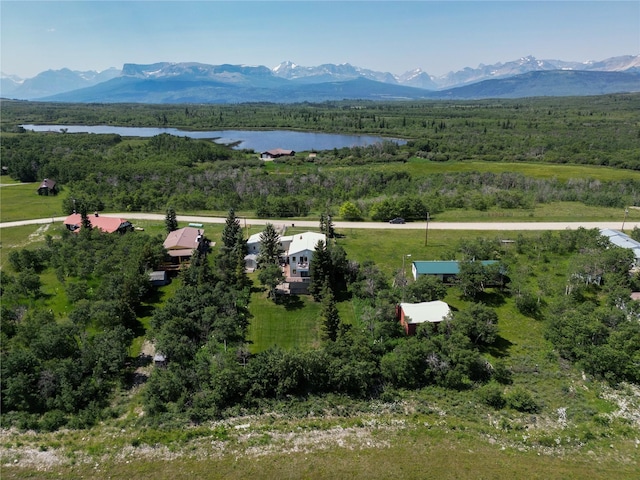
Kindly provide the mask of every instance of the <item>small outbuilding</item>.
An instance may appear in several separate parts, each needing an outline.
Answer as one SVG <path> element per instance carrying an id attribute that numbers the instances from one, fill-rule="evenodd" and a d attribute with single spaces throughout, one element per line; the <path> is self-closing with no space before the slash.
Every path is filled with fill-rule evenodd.
<path id="1" fill-rule="evenodd" d="M 168 275 L 166 271 L 154 271 L 149 273 L 149 280 L 153 286 L 163 286 L 169 284 L 169 279 Z"/>
<path id="2" fill-rule="evenodd" d="M 447 319 L 451 312 L 449 305 L 445 302 L 440 300 L 417 303 L 402 303 L 397 306 L 396 312 L 397 316 L 407 335 L 415 335 L 418 325 L 425 323 L 439 323 Z"/>
<path id="3" fill-rule="evenodd" d="M 414 261 L 412 264 L 412 274 L 415 281 L 419 277 L 425 275 L 435 276 L 445 283 L 450 284 L 455 282 L 460 272 L 460 262 L 453 260 L 448 261 Z M 481 262 L 483 266 L 487 266 L 497 264 L 498 262 L 494 260 L 486 260 Z"/>
<path id="4" fill-rule="evenodd" d="M 46 196 L 50 195 L 55 195 L 58 193 L 56 181 L 52 179 L 45 178 L 37 189 L 37 194 Z"/>
<path id="5" fill-rule="evenodd" d="M 153 362 L 156 368 L 163 368 L 167 366 L 167 360 L 165 355 L 161 353 L 156 353 L 153 358 Z"/>

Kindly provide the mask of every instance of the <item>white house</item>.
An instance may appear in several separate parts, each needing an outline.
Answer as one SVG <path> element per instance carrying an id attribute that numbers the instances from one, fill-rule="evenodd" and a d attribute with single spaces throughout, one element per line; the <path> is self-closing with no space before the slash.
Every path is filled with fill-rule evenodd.
<path id="1" fill-rule="evenodd" d="M 632 251 L 635 259 L 634 263 L 636 267 L 640 266 L 640 242 L 633 239 L 624 233 L 620 231 L 609 229 L 601 229 L 600 231 L 601 235 L 607 237 L 612 244 L 622 248 L 628 249 Z"/>
<path id="2" fill-rule="evenodd" d="M 326 243 L 326 235 L 314 232 L 305 232 L 303 233 L 280 237 L 280 246 L 283 252 L 282 259 L 285 264 L 288 268 L 287 277 L 302 278 L 309 277 L 309 271 L 310 265 L 316 245 L 320 240 Z M 245 257 L 245 264 L 248 269 L 253 269 L 257 268 L 257 258 L 260 251 L 260 239 L 261 233 L 257 233 L 250 236 L 247 242 L 248 253 Z"/>
<path id="3" fill-rule="evenodd" d="M 326 244 L 326 235 L 314 232 L 303 232 L 305 233 L 293 235 L 289 237 L 282 237 L 283 245 L 287 244 L 286 254 L 286 263 L 289 267 L 290 277 L 309 277 L 310 265 L 316 246 L 320 240 Z"/>

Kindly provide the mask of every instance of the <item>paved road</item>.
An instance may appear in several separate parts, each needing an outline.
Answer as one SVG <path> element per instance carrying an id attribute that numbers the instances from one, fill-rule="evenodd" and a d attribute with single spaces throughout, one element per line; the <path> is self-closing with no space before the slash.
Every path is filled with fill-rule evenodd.
<path id="1" fill-rule="evenodd" d="M 575 229 L 582 227 L 589 229 L 594 228 L 622 229 L 622 222 L 486 222 L 437 222 L 431 221 L 427 227 L 434 230 L 519 231 L 523 230 L 534 231 Z M 380 229 L 403 230 L 427 230 L 426 222 L 412 222 L 404 224 L 391 224 L 383 222 L 346 222 L 338 221 L 333 223 L 336 229 Z M 240 218 L 241 224 L 254 225 L 263 225 L 270 223 L 277 225 L 293 225 L 308 228 L 318 228 L 318 220 L 311 221 L 266 219 L 248 219 Z M 163 221 L 165 217 L 163 214 L 157 214 L 134 212 L 126 213 L 109 213 L 104 216 L 125 218 L 129 220 L 148 220 Z M 63 222 L 66 217 L 50 217 L 46 218 L 0 223 L 0 228 L 5 228 L 26 225 Z M 178 222 L 186 223 L 220 224 L 225 223 L 225 217 L 217 217 L 177 215 Z M 631 230 L 635 227 L 640 227 L 640 222 L 626 222 L 624 226 L 625 230 Z"/>

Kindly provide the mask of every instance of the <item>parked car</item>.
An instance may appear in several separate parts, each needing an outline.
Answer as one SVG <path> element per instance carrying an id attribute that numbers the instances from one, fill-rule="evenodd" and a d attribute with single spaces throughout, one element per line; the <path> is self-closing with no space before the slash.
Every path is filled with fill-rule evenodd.
<path id="1" fill-rule="evenodd" d="M 395 218 L 389 221 L 390 224 L 404 224 L 405 222 L 404 218 L 398 217 Z"/>

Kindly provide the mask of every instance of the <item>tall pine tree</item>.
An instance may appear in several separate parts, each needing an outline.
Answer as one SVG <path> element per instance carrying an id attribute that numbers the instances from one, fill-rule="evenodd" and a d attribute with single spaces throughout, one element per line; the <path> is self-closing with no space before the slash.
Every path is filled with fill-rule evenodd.
<path id="1" fill-rule="evenodd" d="M 257 258 L 258 268 L 262 268 L 268 265 L 278 265 L 279 263 L 280 255 L 284 252 L 280 246 L 280 236 L 271 223 L 267 223 L 263 231 L 260 236 L 260 251 Z"/>
<path id="2" fill-rule="evenodd" d="M 322 331 L 324 339 L 334 342 L 336 341 L 340 324 L 340 319 L 333 293 L 327 282 L 323 286 L 321 295 L 322 297 L 322 307 L 321 311 L 322 323 Z"/>
<path id="3" fill-rule="evenodd" d="M 166 212 L 165 221 L 165 226 L 167 233 L 169 233 L 178 229 L 178 225 L 177 216 L 175 211 L 173 207 L 169 207 Z"/>

